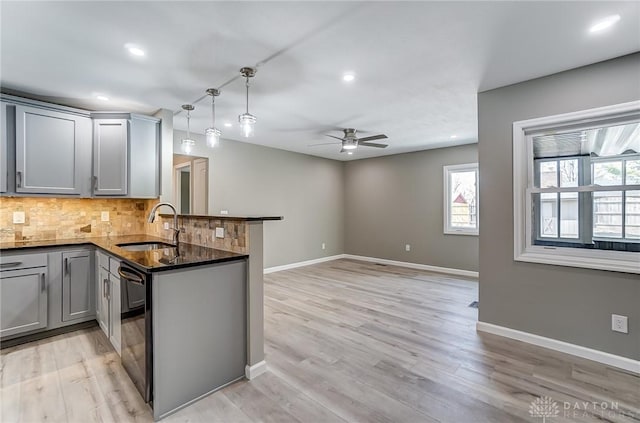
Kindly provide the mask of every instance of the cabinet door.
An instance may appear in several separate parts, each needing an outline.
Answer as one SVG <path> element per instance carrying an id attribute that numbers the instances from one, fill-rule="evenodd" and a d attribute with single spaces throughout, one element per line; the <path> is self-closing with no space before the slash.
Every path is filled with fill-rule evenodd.
<path id="1" fill-rule="evenodd" d="M 8 177 L 7 141 L 8 137 L 7 114 L 7 103 L 3 102 L 0 105 L 0 153 L 0 193 L 5 193 L 8 189 L 8 185 L 7 181 Z"/>
<path id="2" fill-rule="evenodd" d="M 120 279 L 116 276 L 110 273 L 109 277 L 110 285 L 109 291 L 110 307 L 110 334 L 109 339 L 120 356 L 121 353 L 121 304 L 120 297 L 121 299 L 120 288 L 121 290 Z"/>
<path id="3" fill-rule="evenodd" d="M 90 119 L 81 116 L 32 107 L 16 105 L 16 193 L 62 194 L 81 195 L 84 184 L 83 178 L 88 178 L 89 174 L 83 175 L 86 171 L 86 164 L 82 162 L 87 158 L 84 153 L 91 144 L 91 132 Z"/>
<path id="4" fill-rule="evenodd" d="M 124 119 L 94 119 L 93 180 L 93 194 L 97 196 L 122 196 L 127 194 L 128 190 L 128 121 Z"/>
<path id="5" fill-rule="evenodd" d="M 98 265 L 98 278 L 97 282 L 98 296 L 98 304 L 97 309 L 99 310 L 98 315 L 98 322 L 101 328 L 108 338 L 110 334 L 109 324 L 110 320 L 110 308 L 108 292 L 109 292 L 109 271 Z"/>
<path id="6" fill-rule="evenodd" d="M 26 269 L 0 272 L 0 336 L 4 337 L 47 327 L 47 267 Z"/>
<path id="7" fill-rule="evenodd" d="M 130 124 L 130 158 L 132 166 L 130 166 L 130 191 L 129 196 L 133 198 L 158 198 L 160 186 L 159 181 L 160 155 L 159 151 L 160 131 L 160 125 L 157 119 L 137 115 L 133 115 Z"/>
<path id="8" fill-rule="evenodd" d="M 83 252 L 63 253 L 63 283 L 62 288 L 63 298 L 62 303 L 63 309 L 62 320 L 65 321 L 88 318 L 95 316 L 95 285 L 91 277 L 91 252 L 87 251 Z"/>

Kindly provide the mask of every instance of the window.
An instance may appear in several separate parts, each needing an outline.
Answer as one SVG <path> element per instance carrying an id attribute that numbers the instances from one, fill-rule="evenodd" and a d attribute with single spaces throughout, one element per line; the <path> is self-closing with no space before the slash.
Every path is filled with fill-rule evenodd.
<path id="1" fill-rule="evenodd" d="M 620 105 L 514 123 L 514 256 L 515 260 L 618 271 L 640 273 L 640 101 Z"/>
<path id="2" fill-rule="evenodd" d="M 449 234 L 474 235 L 478 235 L 478 163 L 468 164 L 444 166 L 444 233 Z"/>

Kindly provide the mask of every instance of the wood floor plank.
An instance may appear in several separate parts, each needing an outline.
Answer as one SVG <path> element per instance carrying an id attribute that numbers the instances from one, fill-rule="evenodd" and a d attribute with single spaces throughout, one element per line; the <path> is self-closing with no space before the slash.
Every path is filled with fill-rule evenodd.
<path id="1" fill-rule="evenodd" d="M 540 418 L 529 414 L 530 402 L 547 395 L 559 404 L 559 415 L 546 421 L 556 423 L 589 422 L 640 423 L 640 376 L 632 373 L 554 351 L 475 331 L 478 310 L 467 306 L 477 299 L 477 280 L 417 270 L 345 259 L 265 275 L 265 350 L 268 372 L 251 381 L 240 381 L 210 395 L 164 419 L 168 423 L 249 423 L 253 422 L 334 423 L 352 422 L 411 423 L 541 422 Z M 152 422 L 150 408 L 145 404 L 120 364 L 119 358 L 100 329 L 91 328 L 0 351 L 0 421 L 5 422 Z M 565 410 L 565 402 L 574 408 Z"/>

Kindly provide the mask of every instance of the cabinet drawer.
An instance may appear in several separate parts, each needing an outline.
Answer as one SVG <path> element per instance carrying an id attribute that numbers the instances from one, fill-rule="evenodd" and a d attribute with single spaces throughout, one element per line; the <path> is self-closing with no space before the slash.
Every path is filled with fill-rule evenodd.
<path id="1" fill-rule="evenodd" d="M 96 251 L 98 266 L 104 268 L 104 269 L 109 270 L 109 256 L 108 256 L 100 251 Z"/>
<path id="2" fill-rule="evenodd" d="M 24 254 L 22 255 L 2 255 L 0 258 L 0 270 L 11 270 L 47 266 L 47 254 Z"/>
<path id="3" fill-rule="evenodd" d="M 109 269 L 110 273 L 118 277 L 119 277 L 118 269 L 119 269 L 121 261 L 116 259 L 112 258 L 109 258 Z"/>

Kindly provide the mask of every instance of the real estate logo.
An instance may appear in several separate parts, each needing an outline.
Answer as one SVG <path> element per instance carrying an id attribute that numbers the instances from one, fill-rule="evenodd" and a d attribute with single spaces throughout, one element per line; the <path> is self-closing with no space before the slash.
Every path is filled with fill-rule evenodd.
<path id="1" fill-rule="evenodd" d="M 529 407 L 529 414 L 533 417 L 537 417 L 542 418 L 542 422 L 545 423 L 547 418 L 556 417 L 559 415 L 560 411 L 559 407 L 556 401 L 547 396 L 537 397 L 534 401 L 532 401 Z"/>

